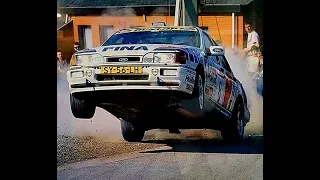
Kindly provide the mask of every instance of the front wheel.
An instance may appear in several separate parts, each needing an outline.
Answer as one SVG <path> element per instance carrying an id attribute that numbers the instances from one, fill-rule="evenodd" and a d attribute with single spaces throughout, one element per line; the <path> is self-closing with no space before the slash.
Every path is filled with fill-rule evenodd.
<path id="1" fill-rule="evenodd" d="M 243 112 L 241 104 L 242 103 L 237 103 L 233 111 L 232 117 L 225 125 L 221 132 L 222 138 L 227 142 L 236 143 L 241 141 L 243 137 L 244 133 L 243 113 Z"/>
<path id="2" fill-rule="evenodd" d="M 183 106 L 190 112 L 197 115 L 202 115 L 204 111 L 204 76 L 200 74 L 202 73 L 197 73 L 195 80 L 195 83 L 191 99 L 183 101 Z"/>
<path id="3" fill-rule="evenodd" d="M 124 139 L 125 140 L 129 142 L 138 142 L 142 141 L 142 140 L 144 136 L 145 131 L 137 126 L 127 121 L 120 119 L 121 121 L 121 127 L 122 135 Z"/>
<path id="4" fill-rule="evenodd" d="M 95 112 L 96 107 L 94 103 L 88 102 L 88 101 L 83 99 L 81 100 L 75 97 L 74 94 L 70 94 L 70 100 L 71 110 L 74 117 L 78 118 L 89 119 L 93 117 Z"/>

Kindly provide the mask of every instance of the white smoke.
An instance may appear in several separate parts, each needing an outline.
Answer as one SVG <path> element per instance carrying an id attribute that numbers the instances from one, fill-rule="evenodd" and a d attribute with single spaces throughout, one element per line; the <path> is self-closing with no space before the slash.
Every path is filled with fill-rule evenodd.
<path id="1" fill-rule="evenodd" d="M 165 15 L 164 12 L 165 14 L 168 10 L 168 8 L 162 7 L 158 7 L 156 8 L 152 11 L 153 12 L 149 14 L 152 15 L 161 15 L 159 14 Z"/>
<path id="2" fill-rule="evenodd" d="M 102 11 L 101 16 L 109 16 L 117 19 L 116 21 L 117 23 L 114 28 L 114 32 L 115 31 L 122 29 L 129 28 L 133 26 L 137 26 L 137 15 L 136 11 L 132 8 L 127 7 L 125 8 L 106 9 Z"/>
<path id="3" fill-rule="evenodd" d="M 246 129 L 245 130 L 245 135 L 259 135 L 263 134 L 263 98 L 257 91 L 255 82 L 246 74 L 245 64 L 245 60 L 242 60 L 241 56 L 234 53 L 235 51 L 230 49 L 226 49 L 226 57 L 233 72 L 237 79 L 242 83 L 244 88 L 246 92 L 249 108 L 251 115 L 250 121 L 247 125 Z"/>
<path id="4" fill-rule="evenodd" d="M 101 108 L 97 107 L 93 118 L 89 119 L 78 119 L 73 116 L 71 110 L 70 104 L 68 84 L 65 77 L 57 81 L 57 135 L 78 136 L 90 136 L 97 137 L 109 140 L 123 140 L 121 133 L 121 127 L 120 122 L 117 118 L 107 111 Z M 132 8 L 118 8 L 116 9 L 106 9 L 102 11 L 101 16 L 109 16 L 113 17 L 117 19 L 117 24 L 114 29 L 115 31 L 121 29 L 125 28 L 129 28 L 132 26 L 136 26 L 136 11 Z"/>
<path id="5" fill-rule="evenodd" d="M 108 9 L 104 9 L 101 14 L 101 16 L 136 16 L 136 13 L 134 9 L 132 8 L 125 7 L 127 8 L 122 8 Z"/>
<path id="6" fill-rule="evenodd" d="M 70 105 L 68 85 L 66 79 L 59 79 L 57 82 L 57 135 L 78 136 L 90 136 L 97 137 L 109 140 L 115 141 L 122 140 L 120 121 L 115 117 L 111 114 L 103 109 L 97 107 L 94 117 L 91 119 L 78 119 L 73 116 L 71 110 Z"/>

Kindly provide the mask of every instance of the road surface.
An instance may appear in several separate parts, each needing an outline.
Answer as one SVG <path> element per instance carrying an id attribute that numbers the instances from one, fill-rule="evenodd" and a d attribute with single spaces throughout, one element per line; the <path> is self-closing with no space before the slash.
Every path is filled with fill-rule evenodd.
<path id="1" fill-rule="evenodd" d="M 195 179 L 226 180 L 235 179 L 256 180 L 263 179 L 263 156 L 262 152 L 263 148 L 263 136 L 253 136 L 245 139 L 243 143 L 236 145 L 226 144 L 220 139 L 201 139 L 191 140 L 175 139 L 159 140 L 143 141 L 146 143 L 158 143 L 165 144 L 164 148 L 139 152 L 132 154 L 120 156 L 112 159 L 103 158 L 80 162 L 63 166 L 57 168 L 57 180 L 74 179 L 113 179 L 117 180 L 126 179 L 148 180 L 155 179 L 179 179 L 183 180 L 188 179 Z"/>

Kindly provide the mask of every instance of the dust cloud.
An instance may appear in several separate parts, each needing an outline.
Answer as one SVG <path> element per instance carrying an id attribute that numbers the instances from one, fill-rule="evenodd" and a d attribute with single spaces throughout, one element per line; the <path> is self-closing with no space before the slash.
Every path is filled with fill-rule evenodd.
<path id="1" fill-rule="evenodd" d="M 113 27 L 113 30 L 116 31 L 123 29 L 130 28 L 138 24 L 137 19 L 137 15 L 136 11 L 132 8 L 131 8 L 125 7 L 127 8 L 120 8 L 108 9 L 104 9 L 101 14 L 101 16 L 112 16 L 117 18 L 117 25 Z"/>
<path id="2" fill-rule="evenodd" d="M 127 8 L 122 8 L 108 9 L 104 9 L 101 14 L 101 16 L 137 16 L 135 10 L 132 8 L 131 8 L 125 7 Z"/>
<path id="3" fill-rule="evenodd" d="M 163 14 L 168 11 L 168 8 L 162 7 L 159 7 L 155 8 L 152 12 L 151 14 L 150 12 L 150 16 L 155 15 Z"/>
<path id="4" fill-rule="evenodd" d="M 89 119 L 78 119 L 73 116 L 71 111 L 70 104 L 68 85 L 67 81 L 65 77 L 57 80 L 57 135 L 76 136 L 91 136 L 113 141 L 123 140 L 121 133 L 121 128 L 120 121 L 109 112 L 101 108 L 97 107 L 93 118 Z M 106 9 L 102 11 L 101 16 L 117 16 L 121 17 L 126 16 L 124 21 L 120 20 L 117 27 L 120 29 L 130 27 L 131 22 L 134 24 L 136 13 L 133 8 L 118 8 L 116 9 Z"/>
<path id="5" fill-rule="evenodd" d="M 111 114 L 103 109 L 97 107 L 93 118 L 89 119 L 78 119 L 73 116 L 71 110 L 70 105 L 68 85 L 66 79 L 64 78 L 57 81 L 57 135 L 74 136 L 90 136 L 108 140 L 113 141 L 122 141 L 120 121 L 115 117 Z"/>
<path id="6" fill-rule="evenodd" d="M 245 135 L 262 135 L 263 133 L 263 97 L 259 94 L 258 93 L 256 89 L 256 85 L 252 80 L 246 73 L 244 60 L 242 60 L 240 56 L 234 53 L 235 51 L 230 49 L 226 49 L 226 53 L 225 55 L 234 74 L 243 85 L 244 88 L 246 92 L 249 108 L 251 115 L 250 121 L 247 125 L 245 129 Z"/>

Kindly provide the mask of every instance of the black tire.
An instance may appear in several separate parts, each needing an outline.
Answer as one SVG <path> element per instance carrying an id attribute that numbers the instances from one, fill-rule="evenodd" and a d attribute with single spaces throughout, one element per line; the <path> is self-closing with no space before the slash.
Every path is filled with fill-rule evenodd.
<path id="1" fill-rule="evenodd" d="M 222 130 L 221 129 L 221 134 L 224 141 L 231 143 L 240 143 L 243 138 L 244 132 L 243 113 L 243 107 L 240 100 L 238 100 L 235 105 L 233 111 L 231 119 L 227 121 Z"/>
<path id="2" fill-rule="evenodd" d="M 204 103 L 204 92 L 205 78 L 203 72 L 204 71 L 199 69 L 201 68 L 198 68 L 195 79 L 195 83 L 194 88 L 192 95 L 193 98 L 196 98 L 196 100 L 194 104 L 195 106 L 195 110 L 196 114 L 201 114 L 203 113 Z M 202 86 L 199 86 L 199 80 L 201 77 Z M 201 102 L 200 98 L 200 94 L 202 94 L 202 105 L 201 105 L 200 101 Z M 200 88 L 201 87 L 203 88 Z"/>
<path id="3" fill-rule="evenodd" d="M 135 126 L 131 123 L 127 121 L 121 119 L 121 128 L 123 139 L 129 142 L 141 142 L 144 136 L 145 130 L 142 129 L 136 126 Z"/>
<path id="4" fill-rule="evenodd" d="M 89 119 L 93 117 L 95 112 L 96 107 L 94 103 L 89 102 L 85 100 L 80 100 L 76 98 L 73 94 L 70 94 L 70 100 L 71 110 L 72 112 L 74 117 L 76 118 Z"/>

